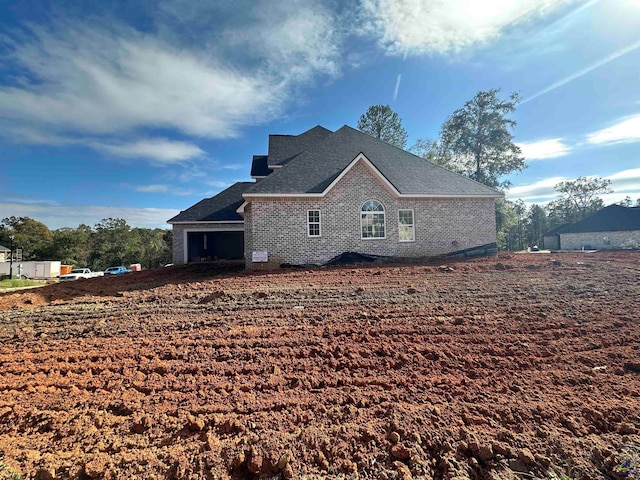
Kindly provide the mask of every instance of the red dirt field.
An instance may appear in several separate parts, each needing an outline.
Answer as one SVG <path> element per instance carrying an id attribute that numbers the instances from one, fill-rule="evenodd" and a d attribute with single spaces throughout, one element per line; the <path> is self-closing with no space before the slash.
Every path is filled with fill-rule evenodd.
<path id="1" fill-rule="evenodd" d="M 99 278 L 0 295 L 0 479 L 9 478 L 7 468 L 34 479 L 144 479 L 347 478 L 398 479 L 622 479 L 640 475 L 640 252 L 506 255 L 443 265 L 368 265 L 256 273 L 221 271 L 205 265 L 140 272 L 121 277 Z"/>

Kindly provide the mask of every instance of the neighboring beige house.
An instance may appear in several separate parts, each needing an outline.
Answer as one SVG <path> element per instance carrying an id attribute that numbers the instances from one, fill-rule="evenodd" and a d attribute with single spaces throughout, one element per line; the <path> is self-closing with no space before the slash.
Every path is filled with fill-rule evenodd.
<path id="1" fill-rule="evenodd" d="M 1 245 L 0 246 L 0 262 L 2 262 L 9 261 L 10 255 L 10 249 L 7 248 Z"/>
<path id="2" fill-rule="evenodd" d="M 346 126 L 334 132 L 318 126 L 300 135 L 270 135 L 268 155 L 254 156 L 251 173 L 256 182 L 239 182 L 212 198 L 203 200 L 168 221 L 174 228 L 174 264 L 223 258 L 244 258 L 247 268 L 279 266 L 283 264 L 305 265 L 323 264 L 346 251 L 386 257 L 429 257 L 496 243 L 495 200 L 502 197 L 501 192 L 449 171 L 426 160 Z"/>
<path id="3" fill-rule="evenodd" d="M 636 249 L 640 248 L 640 207 L 627 207 L 615 204 L 606 207 L 580 221 L 573 224 L 567 224 L 557 227 L 543 235 L 544 247 L 551 250 L 607 250 Z"/>

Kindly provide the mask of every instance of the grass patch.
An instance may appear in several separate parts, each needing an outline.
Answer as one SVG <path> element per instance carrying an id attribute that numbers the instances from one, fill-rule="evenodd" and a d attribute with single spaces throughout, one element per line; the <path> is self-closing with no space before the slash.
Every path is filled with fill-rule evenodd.
<path id="1" fill-rule="evenodd" d="M 14 470 L 0 460 L 0 480 L 24 480 L 24 478 Z"/>
<path id="2" fill-rule="evenodd" d="M 23 287 L 37 286 L 42 285 L 46 283 L 46 281 L 42 281 L 26 279 L 6 279 L 1 281 L 0 282 L 0 289 L 16 288 Z"/>

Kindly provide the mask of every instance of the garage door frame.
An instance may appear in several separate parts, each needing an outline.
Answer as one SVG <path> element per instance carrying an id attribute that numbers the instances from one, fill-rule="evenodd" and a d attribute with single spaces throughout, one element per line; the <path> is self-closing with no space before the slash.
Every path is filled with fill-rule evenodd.
<path id="1" fill-rule="evenodd" d="M 239 222 L 237 227 L 228 227 L 215 228 L 214 225 L 210 223 L 208 226 L 196 227 L 188 227 L 183 230 L 183 261 L 185 265 L 189 263 L 188 260 L 188 233 L 205 233 L 212 232 L 210 233 L 227 232 L 237 232 L 239 231 L 244 232 L 244 222 Z M 227 224 L 232 222 L 221 222 Z"/>

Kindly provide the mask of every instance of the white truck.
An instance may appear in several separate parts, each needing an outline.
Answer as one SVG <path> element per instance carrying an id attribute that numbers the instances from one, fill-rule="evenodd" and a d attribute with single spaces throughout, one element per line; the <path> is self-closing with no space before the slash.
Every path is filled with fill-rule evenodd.
<path id="1" fill-rule="evenodd" d="M 63 282 L 66 281 L 73 281 L 75 280 L 92 278 L 102 276 L 104 275 L 104 272 L 93 272 L 87 268 L 81 268 L 77 269 L 72 269 L 70 273 L 63 275 L 59 276 L 59 281 Z"/>

